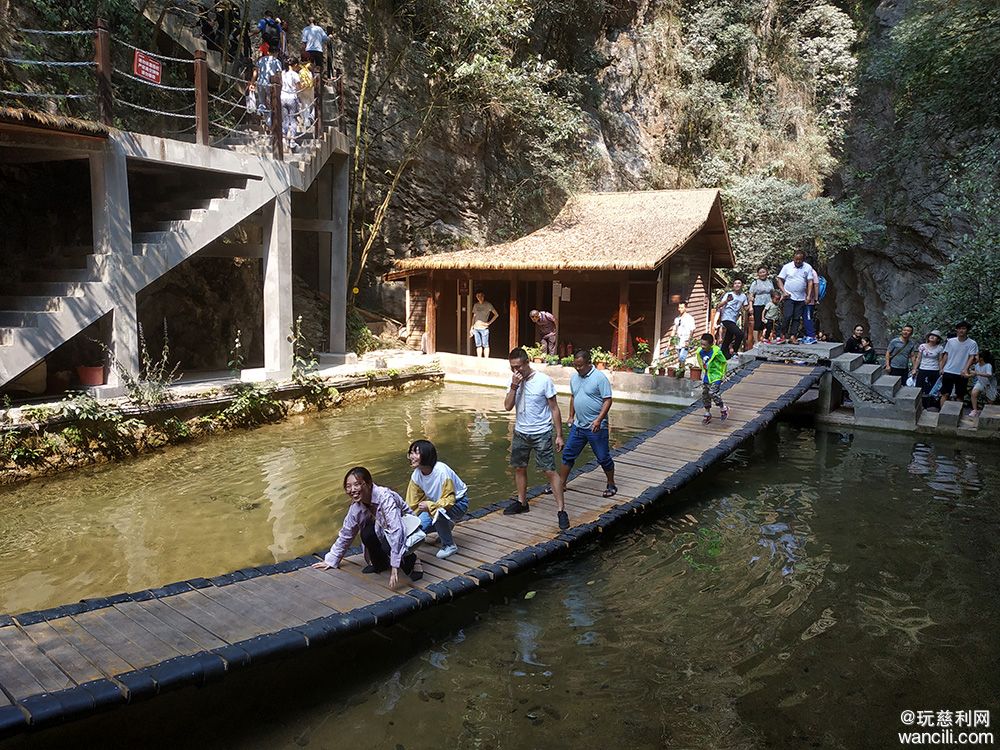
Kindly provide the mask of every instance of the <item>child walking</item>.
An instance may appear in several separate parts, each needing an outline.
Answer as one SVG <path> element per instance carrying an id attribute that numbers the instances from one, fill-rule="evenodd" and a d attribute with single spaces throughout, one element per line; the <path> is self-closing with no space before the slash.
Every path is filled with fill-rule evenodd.
<path id="1" fill-rule="evenodd" d="M 698 355 L 701 361 L 703 373 L 702 384 L 702 400 L 705 411 L 703 424 L 709 424 L 712 419 L 711 409 L 713 402 L 721 408 L 721 420 L 725 421 L 729 415 L 729 408 L 725 405 L 720 393 L 722 381 L 726 373 L 727 367 L 727 359 L 721 348 L 714 344 L 714 337 L 706 332 L 701 338 L 701 347 L 698 351 Z"/>
<path id="2" fill-rule="evenodd" d="M 997 386 L 993 366 L 993 358 L 991 352 L 982 349 L 978 354 L 977 361 L 973 368 L 972 374 L 976 377 L 976 381 L 971 392 L 972 410 L 969 416 L 978 417 L 981 411 L 979 401 L 984 398 L 987 403 L 994 401 L 997 396 Z"/>
<path id="3" fill-rule="evenodd" d="M 770 298 L 770 302 L 766 304 L 763 311 L 764 327 L 764 338 L 771 343 L 782 343 L 779 332 L 782 313 L 781 304 L 781 293 L 778 291 L 773 291 Z"/>

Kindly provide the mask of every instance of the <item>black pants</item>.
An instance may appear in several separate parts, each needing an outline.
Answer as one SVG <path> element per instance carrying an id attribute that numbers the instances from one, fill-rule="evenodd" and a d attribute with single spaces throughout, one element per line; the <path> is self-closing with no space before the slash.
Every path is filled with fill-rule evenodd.
<path id="1" fill-rule="evenodd" d="M 738 353 L 743 342 L 744 334 L 736 322 L 727 320 L 722 322 L 725 332 L 722 344 L 722 349 L 727 358 L 731 356 L 730 346 L 731 344 L 733 353 Z"/>
<path id="2" fill-rule="evenodd" d="M 391 568 L 389 544 L 376 533 L 374 519 L 362 527 L 360 535 L 369 560 L 372 566 L 379 572 Z M 417 558 L 414 552 L 407 552 L 402 556 L 401 567 L 404 573 L 409 575 L 412 571 Z"/>
<path id="3" fill-rule="evenodd" d="M 907 377 L 910 370 L 906 367 L 899 368 L 895 367 L 890 367 L 890 376 L 898 376 L 904 378 L 904 385 L 906 376 Z"/>
<path id="4" fill-rule="evenodd" d="M 938 398 L 929 396 L 929 393 L 940 376 L 940 372 L 936 369 L 932 370 L 918 369 L 916 377 L 916 385 L 923 391 L 922 402 L 924 408 L 936 406 L 938 402 Z"/>
<path id="5" fill-rule="evenodd" d="M 804 314 L 805 308 L 805 300 L 799 301 L 788 299 L 783 303 L 783 320 L 782 327 L 786 337 L 798 334 L 799 326 Z"/>

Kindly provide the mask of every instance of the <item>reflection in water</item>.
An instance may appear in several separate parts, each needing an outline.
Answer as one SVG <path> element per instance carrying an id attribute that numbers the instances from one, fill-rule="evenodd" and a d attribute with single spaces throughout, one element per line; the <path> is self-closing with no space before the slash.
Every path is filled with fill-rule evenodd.
<path id="1" fill-rule="evenodd" d="M 513 485 L 507 468 L 510 414 L 502 410 L 502 390 L 450 385 L 433 386 L 319 415 L 295 417 L 282 424 L 226 435 L 115 465 L 97 467 L 0 490 L 0 612 L 18 612 L 167 583 L 287 559 L 329 547 L 347 508 L 340 481 L 349 466 L 366 464 L 380 482 L 403 490 L 410 472 L 404 453 L 411 441 L 425 436 L 436 442 L 442 457 L 457 469 L 473 490 L 469 497 L 474 508 L 509 496 Z M 619 403 L 613 408 L 613 439 L 619 444 L 666 417 L 669 410 Z"/>
<path id="2" fill-rule="evenodd" d="M 477 748 L 693 748 L 709 750 L 894 747 L 900 710 L 995 708 L 998 688 L 1000 602 L 996 596 L 1000 450 L 988 444 L 917 443 L 905 435 L 857 434 L 853 440 L 836 433 L 780 425 L 758 437 L 677 495 L 671 516 L 654 516 L 550 565 L 386 630 L 245 675 L 242 689 L 229 682 L 129 709 L 128 721 L 109 714 L 90 725 L 34 736 L 30 748 L 87 745 L 111 734 L 155 748 L 183 745 L 187 724 L 202 717 L 200 745 L 223 748 Z M 461 433 L 470 450 L 500 451 L 506 427 L 493 419 L 483 448 L 473 444 L 474 418 L 434 427 Z M 509 487 L 504 475 L 495 478 L 496 488 Z"/>

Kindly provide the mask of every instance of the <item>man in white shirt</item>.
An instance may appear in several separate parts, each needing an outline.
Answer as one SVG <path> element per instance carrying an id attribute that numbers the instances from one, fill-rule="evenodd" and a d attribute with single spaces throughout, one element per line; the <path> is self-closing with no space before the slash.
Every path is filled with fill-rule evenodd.
<path id="1" fill-rule="evenodd" d="M 557 504 L 557 519 L 560 530 L 569 528 L 568 516 L 566 512 L 562 484 L 556 471 L 553 444 L 553 425 L 555 429 L 554 450 L 562 451 L 564 445 L 561 416 L 556 397 L 556 391 L 553 381 L 543 373 L 535 371 L 530 367 L 528 355 L 522 347 L 511 350 L 508 358 L 512 375 L 511 384 L 504 401 L 505 410 L 515 409 L 515 422 L 511 450 L 510 465 L 514 468 L 517 496 L 504 511 L 505 516 L 528 512 L 527 489 L 527 468 L 531 452 L 535 453 L 536 466 L 546 474 Z"/>
<path id="2" fill-rule="evenodd" d="M 941 409 L 953 393 L 958 401 L 963 402 L 966 394 L 970 375 L 970 369 L 976 361 L 979 352 L 977 342 L 967 336 L 972 326 L 966 321 L 962 321 L 956 324 L 956 336 L 948 339 L 943 353 L 940 360 L 940 367 L 942 384 L 940 392 L 940 405 Z"/>
<path id="3" fill-rule="evenodd" d="M 678 339 L 676 347 L 678 352 L 679 368 L 683 369 L 688 352 L 688 347 L 691 337 L 694 333 L 696 328 L 695 318 L 686 311 L 686 303 L 682 302 L 678 304 L 678 314 L 674 321 L 673 326 L 669 335 L 671 342 L 675 336 Z"/>
<path id="4" fill-rule="evenodd" d="M 327 40 L 327 35 L 323 28 L 316 24 L 315 18 L 309 17 L 307 26 L 303 28 L 302 35 L 302 46 L 303 58 L 310 60 L 317 65 L 315 69 L 319 73 L 323 70 L 324 46 Z"/>
<path id="5" fill-rule="evenodd" d="M 793 261 L 783 266 L 776 280 L 779 289 L 782 293 L 783 303 L 783 328 L 786 338 L 797 334 L 800 321 L 803 317 L 807 300 L 812 299 L 812 293 L 814 270 L 809 264 L 805 263 L 805 253 L 799 249 L 793 256 Z"/>

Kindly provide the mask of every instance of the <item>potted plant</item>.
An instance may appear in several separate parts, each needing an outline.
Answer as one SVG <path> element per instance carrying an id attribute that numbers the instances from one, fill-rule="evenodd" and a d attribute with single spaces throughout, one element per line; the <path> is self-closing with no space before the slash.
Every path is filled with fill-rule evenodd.
<path id="1" fill-rule="evenodd" d="M 560 363 L 563 367 L 573 367 L 574 357 L 572 356 L 566 356 L 561 358 Z"/>
<path id="2" fill-rule="evenodd" d="M 632 371 L 637 374 L 641 374 L 645 373 L 647 367 L 646 362 L 637 355 L 633 355 L 624 360 L 621 364 L 622 364 L 623 369 Z"/>
<path id="3" fill-rule="evenodd" d="M 106 356 L 100 343 L 95 340 L 87 339 L 81 349 L 80 354 L 80 363 L 76 368 L 77 376 L 81 386 L 99 386 L 105 384 L 105 368 Z"/>
<path id="4" fill-rule="evenodd" d="M 644 362 L 644 366 L 652 363 L 652 354 L 648 340 L 640 337 L 636 337 L 635 341 L 636 357 Z"/>
<path id="5" fill-rule="evenodd" d="M 551 354 L 544 357 L 545 363 L 550 366 L 556 366 L 560 365 L 560 359 L 558 355 Z"/>
<path id="6" fill-rule="evenodd" d="M 593 348 L 591 351 L 591 359 L 595 366 L 600 370 L 607 370 L 610 362 L 610 353 L 605 351 L 602 347 L 598 346 Z"/>
<path id="7" fill-rule="evenodd" d="M 525 346 L 524 349 L 528 356 L 533 362 L 538 363 L 543 362 L 542 349 L 540 342 L 533 346 Z"/>

